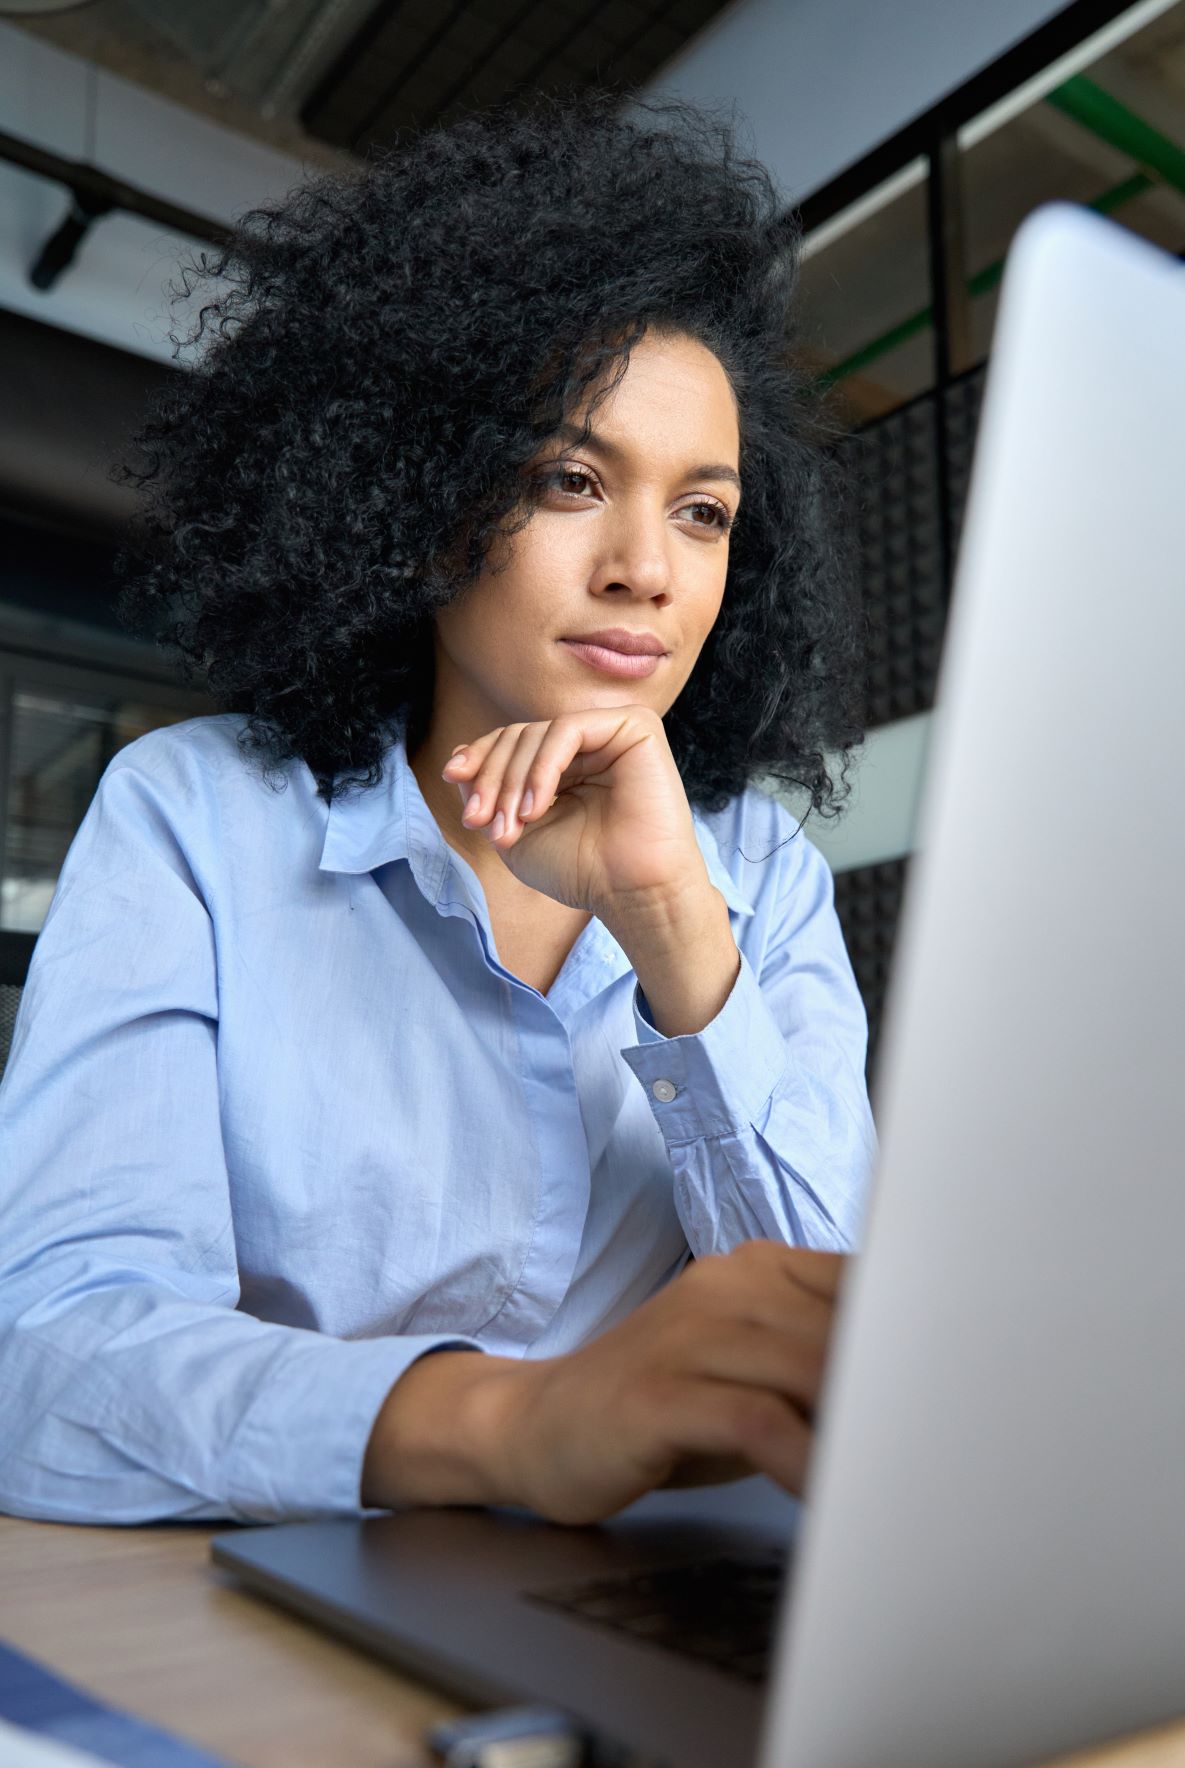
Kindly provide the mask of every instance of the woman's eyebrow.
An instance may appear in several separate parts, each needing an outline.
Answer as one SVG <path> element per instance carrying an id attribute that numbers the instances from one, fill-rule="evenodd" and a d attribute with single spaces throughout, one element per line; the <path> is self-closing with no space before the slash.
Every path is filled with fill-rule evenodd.
<path id="1" fill-rule="evenodd" d="M 594 431 L 585 436 L 579 426 L 566 423 L 558 427 L 557 438 L 572 442 L 579 441 L 609 458 L 620 462 L 625 452 L 615 443 Z M 736 470 L 727 464 L 712 463 L 695 466 L 687 470 L 683 477 L 688 478 L 721 480 L 732 484 L 738 491 L 742 490 L 741 479 Z"/>

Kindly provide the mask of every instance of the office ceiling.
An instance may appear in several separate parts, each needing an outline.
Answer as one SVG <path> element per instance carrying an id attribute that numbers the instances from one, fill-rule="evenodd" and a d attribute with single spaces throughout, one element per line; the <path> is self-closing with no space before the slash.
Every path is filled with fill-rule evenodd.
<path id="1" fill-rule="evenodd" d="M 727 4 L 727 0 L 168 0 L 79 0 L 70 10 L 9 15 L 26 30 L 286 151 L 314 150 L 306 159 L 359 154 L 408 130 L 445 120 L 463 111 L 542 90 L 577 89 L 596 84 L 626 93 L 645 84 Z"/>
<path id="2" fill-rule="evenodd" d="M 641 87 L 722 8 L 722 0 L 382 0 L 307 97 L 302 113 L 307 130 L 334 145 L 353 150 L 388 141 L 400 131 L 448 120 L 463 111 L 544 89 L 571 89 L 596 84 L 624 91 Z"/>

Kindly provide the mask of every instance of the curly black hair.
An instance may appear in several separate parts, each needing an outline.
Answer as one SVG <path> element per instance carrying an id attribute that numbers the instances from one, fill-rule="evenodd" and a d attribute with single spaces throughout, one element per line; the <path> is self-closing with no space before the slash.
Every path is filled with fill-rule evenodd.
<path id="1" fill-rule="evenodd" d="M 664 726 L 691 804 L 717 811 L 759 774 L 809 791 L 813 812 L 838 814 L 823 751 L 840 751 L 846 793 L 848 752 L 862 737 L 866 629 L 844 536 L 844 481 L 826 415 L 791 347 L 799 230 L 764 166 L 739 152 L 734 119 L 675 100 L 642 104 L 600 91 L 470 115 L 377 154 L 357 172 L 317 174 L 277 205 L 249 211 L 222 252 L 189 260 L 174 292 L 188 301 L 204 278 L 223 278 L 174 352 L 194 351 L 192 366 L 160 394 L 117 477 L 141 488 L 140 510 L 120 562 L 119 619 L 176 651 L 184 679 L 200 682 L 221 710 L 248 714 L 239 743 L 272 766 L 303 757 L 327 803 L 348 787 L 378 783 L 392 715 L 405 716 L 409 753 L 427 730 L 434 684 L 432 616 L 479 575 L 494 537 L 529 521 L 536 495 L 525 468 L 600 381 L 610 391 L 646 331 L 693 336 L 721 360 L 739 405 L 743 491 L 721 612 Z"/>

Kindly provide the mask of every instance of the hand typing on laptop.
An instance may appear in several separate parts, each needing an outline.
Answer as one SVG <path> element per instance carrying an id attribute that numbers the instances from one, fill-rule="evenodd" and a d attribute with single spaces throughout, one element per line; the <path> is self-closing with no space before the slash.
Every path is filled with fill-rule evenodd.
<path id="1" fill-rule="evenodd" d="M 362 1502 L 368 1507 L 420 1504 L 520 1504 L 555 1522 L 579 1524 L 602 1520 L 656 1487 L 717 1482 L 762 1472 L 793 1493 L 800 1492 L 811 1447 L 811 1425 L 846 1257 L 758 1240 L 694 1263 L 629 1317 L 576 1351 L 534 1362 L 451 1349 L 421 1357 L 394 1385 L 374 1425 L 363 1467 Z"/>

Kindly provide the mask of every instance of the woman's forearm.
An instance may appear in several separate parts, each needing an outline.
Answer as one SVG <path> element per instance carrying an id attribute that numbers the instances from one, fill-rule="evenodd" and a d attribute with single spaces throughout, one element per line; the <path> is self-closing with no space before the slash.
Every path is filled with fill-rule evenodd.
<path id="1" fill-rule="evenodd" d="M 513 1488 L 504 1448 L 513 1436 L 512 1406 L 529 1371 L 520 1360 L 457 1348 L 433 1352 L 415 1361 L 392 1387 L 373 1426 L 363 1463 L 361 1501 L 364 1507 L 389 1507 L 401 1504 L 486 1504 L 522 1502 Z"/>

